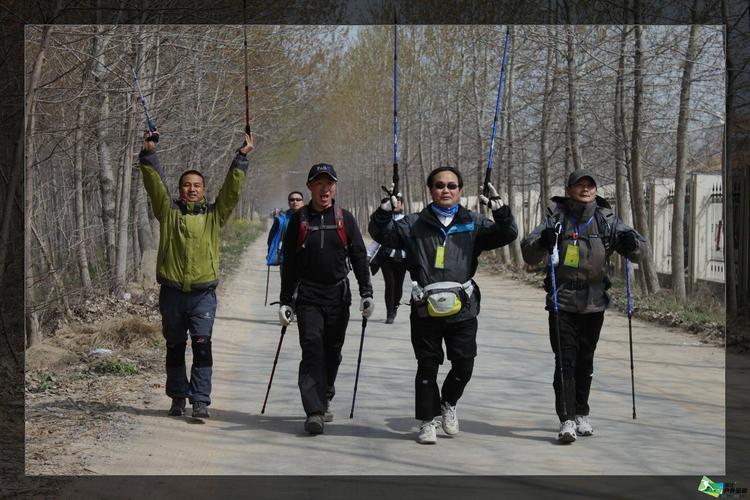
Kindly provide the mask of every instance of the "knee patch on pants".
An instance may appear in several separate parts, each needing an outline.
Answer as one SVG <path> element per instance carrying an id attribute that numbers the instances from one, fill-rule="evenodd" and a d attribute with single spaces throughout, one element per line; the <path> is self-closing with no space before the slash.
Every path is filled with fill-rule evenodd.
<path id="1" fill-rule="evenodd" d="M 468 381 L 471 377 L 473 370 L 474 362 L 474 358 L 468 358 L 457 360 L 452 362 L 452 369 L 451 367 L 452 376 L 454 376 L 461 381 Z"/>
<path id="2" fill-rule="evenodd" d="M 181 343 L 173 344 L 167 344 L 166 362 L 166 366 L 171 367 L 179 367 L 185 365 L 185 359 L 186 341 Z"/>
<path id="3" fill-rule="evenodd" d="M 194 336 L 191 340 L 191 345 L 193 352 L 193 365 L 197 367 L 212 367 L 212 358 L 211 341 L 210 337 L 202 336 Z"/>
<path id="4" fill-rule="evenodd" d="M 436 360 L 432 359 L 425 359 L 421 360 L 418 360 L 418 367 L 416 377 L 419 382 L 426 384 L 432 381 L 436 380 L 439 368 L 439 364 Z"/>

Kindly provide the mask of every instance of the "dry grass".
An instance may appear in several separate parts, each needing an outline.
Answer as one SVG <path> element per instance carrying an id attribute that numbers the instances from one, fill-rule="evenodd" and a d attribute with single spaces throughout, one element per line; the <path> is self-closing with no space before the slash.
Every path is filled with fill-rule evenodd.
<path id="1" fill-rule="evenodd" d="M 127 318 L 108 320 L 94 324 L 80 324 L 74 323 L 63 326 L 51 340 L 55 344 L 75 352 L 88 352 L 94 348 L 127 349 L 145 347 L 161 340 L 161 325 L 157 322 L 144 320 L 138 317 L 125 317 Z"/>

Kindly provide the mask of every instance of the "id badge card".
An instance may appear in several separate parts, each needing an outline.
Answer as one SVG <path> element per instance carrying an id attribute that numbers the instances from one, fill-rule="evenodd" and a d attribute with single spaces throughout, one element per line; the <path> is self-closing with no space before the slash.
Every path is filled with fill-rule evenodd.
<path id="1" fill-rule="evenodd" d="M 439 245 L 436 250 L 434 266 L 437 269 L 444 269 L 445 246 Z"/>
<path id="2" fill-rule="evenodd" d="M 565 256 L 564 260 L 563 265 L 574 268 L 579 268 L 579 247 L 576 245 L 568 244 L 566 248 Z"/>

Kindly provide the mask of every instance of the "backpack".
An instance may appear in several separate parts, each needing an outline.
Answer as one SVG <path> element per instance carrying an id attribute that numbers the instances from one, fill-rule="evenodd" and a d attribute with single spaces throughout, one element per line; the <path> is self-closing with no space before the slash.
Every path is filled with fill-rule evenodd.
<path id="1" fill-rule="evenodd" d="M 345 230 L 343 216 L 343 209 L 334 205 L 335 225 L 330 225 L 310 226 L 308 221 L 309 219 L 308 207 L 304 206 L 299 210 L 300 220 L 299 233 L 297 243 L 297 252 L 301 251 L 310 232 L 321 230 L 336 230 L 341 243 L 345 250 L 349 241 Z"/>
<path id="2" fill-rule="evenodd" d="M 283 261 L 283 254 L 282 249 L 283 237 L 286 231 L 290 216 L 287 212 L 282 212 L 277 216 L 278 224 L 276 232 L 273 234 L 271 242 L 269 245 L 266 259 L 267 263 L 267 266 L 279 266 Z"/>

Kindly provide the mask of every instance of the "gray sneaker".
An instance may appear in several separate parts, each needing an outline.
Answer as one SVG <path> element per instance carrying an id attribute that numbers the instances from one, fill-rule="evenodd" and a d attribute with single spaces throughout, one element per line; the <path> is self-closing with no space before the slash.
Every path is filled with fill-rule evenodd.
<path id="1" fill-rule="evenodd" d="M 324 414 L 324 420 L 325 422 L 329 422 L 333 421 L 334 417 L 334 415 L 332 411 L 332 404 L 331 400 L 327 400 L 326 408 Z"/>
<path id="2" fill-rule="evenodd" d="M 324 433 L 324 419 L 323 415 L 319 414 L 313 414 L 308 416 L 305 422 L 304 427 L 306 432 L 313 435 L 320 434 Z"/>
<path id="3" fill-rule="evenodd" d="M 456 413 L 456 406 L 452 406 L 445 402 L 441 404 L 442 426 L 445 433 L 449 435 L 456 435 L 459 431 L 459 424 Z"/>
<path id="4" fill-rule="evenodd" d="M 426 420 L 421 423 L 418 436 L 416 441 L 421 444 L 435 444 L 437 440 L 436 435 L 436 431 L 437 423 L 434 419 L 428 421 Z"/>
<path id="5" fill-rule="evenodd" d="M 208 409 L 207 403 L 199 401 L 193 403 L 193 407 L 192 416 L 194 418 L 209 418 L 210 416 Z"/>
<path id="6" fill-rule="evenodd" d="M 565 443 L 570 443 L 574 442 L 577 438 L 576 433 L 576 424 L 574 420 L 566 420 L 560 423 L 560 430 L 558 436 L 558 441 Z"/>
<path id="7" fill-rule="evenodd" d="M 576 415 L 575 420 L 576 428 L 576 432 L 582 436 L 591 436 L 593 433 L 593 429 L 588 416 L 586 415 Z"/>

